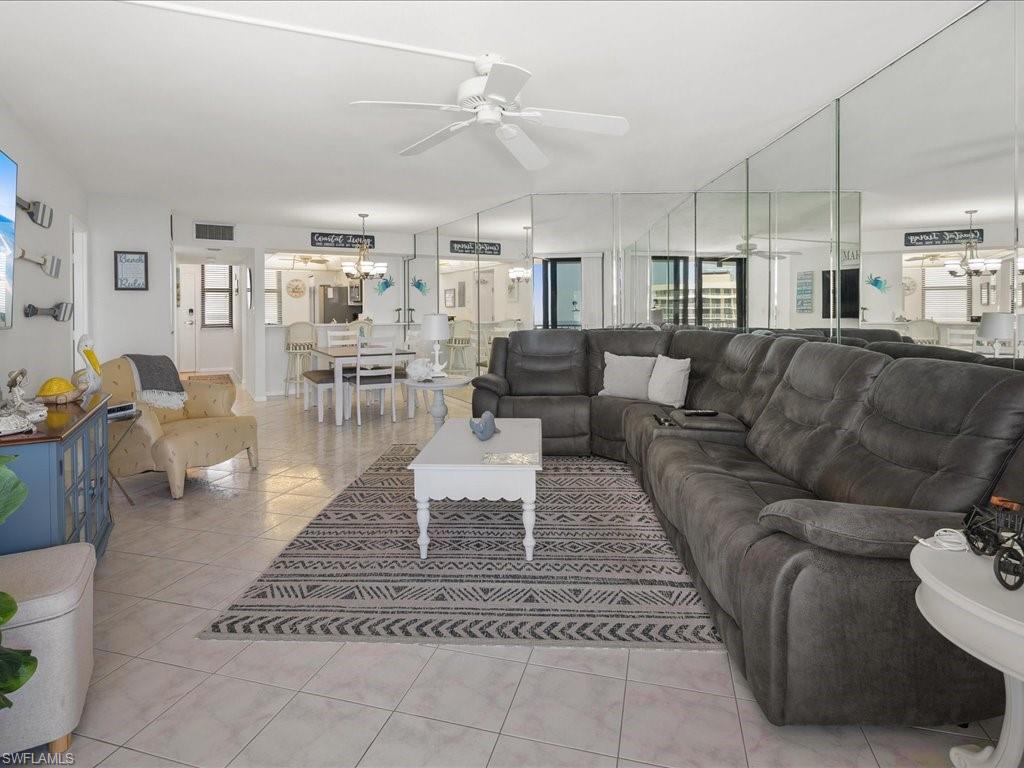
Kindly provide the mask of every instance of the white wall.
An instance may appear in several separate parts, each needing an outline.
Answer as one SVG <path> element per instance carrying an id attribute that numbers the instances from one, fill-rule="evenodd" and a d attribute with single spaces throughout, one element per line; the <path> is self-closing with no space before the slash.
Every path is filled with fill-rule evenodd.
<path id="1" fill-rule="evenodd" d="M 32 303 L 39 307 L 49 307 L 60 301 L 72 301 L 72 280 L 70 218 L 72 214 L 83 222 L 87 220 L 88 204 L 84 189 L 70 171 L 58 161 L 56 149 L 19 122 L 6 102 L 0 99 L 0 148 L 18 164 L 18 196 L 30 201 L 40 200 L 51 206 L 54 213 L 51 229 L 44 229 L 32 223 L 24 212 L 16 213 L 16 247 L 26 249 L 30 255 L 61 255 L 63 262 L 60 279 L 46 277 L 38 266 L 22 260 L 16 261 L 14 271 L 14 321 L 11 329 L 0 330 L 0 375 L 21 367 L 27 368 L 29 375 L 25 388 L 33 394 L 41 382 L 52 376 L 69 377 L 73 370 L 83 365 L 73 351 L 71 322 L 59 323 L 48 317 L 25 318 L 22 311 L 25 304 Z"/>
<path id="2" fill-rule="evenodd" d="M 170 236 L 170 210 L 157 203 L 126 198 L 95 196 L 89 199 L 90 296 L 92 333 L 96 342 L 96 351 L 101 362 L 128 353 L 175 355 L 173 330 L 174 262 Z M 114 254 L 116 250 L 148 251 L 148 291 L 114 291 Z"/>

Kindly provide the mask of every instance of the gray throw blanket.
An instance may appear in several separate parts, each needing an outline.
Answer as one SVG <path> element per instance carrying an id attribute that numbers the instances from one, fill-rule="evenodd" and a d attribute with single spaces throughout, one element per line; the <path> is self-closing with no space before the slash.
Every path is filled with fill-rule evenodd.
<path id="1" fill-rule="evenodd" d="M 131 362 L 134 370 L 136 390 L 140 400 L 156 407 L 171 409 L 180 409 L 184 407 L 186 395 L 173 361 L 169 357 L 162 355 L 151 355 L 130 354 L 125 355 Z"/>

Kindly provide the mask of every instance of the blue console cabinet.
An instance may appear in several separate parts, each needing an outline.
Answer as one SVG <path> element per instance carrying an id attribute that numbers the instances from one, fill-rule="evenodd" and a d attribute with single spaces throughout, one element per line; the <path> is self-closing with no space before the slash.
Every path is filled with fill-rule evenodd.
<path id="1" fill-rule="evenodd" d="M 86 404 L 51 406 L 46 421 L 38 423 L 36 434 L 0 439 L 0 455 L 13 455 L 17 458 L 7 465 L 28 487 L 27 501 L 0 526 L 0 555 L 36 549 L 73 542 L 93 543 L 99 557 L 103 552 L 112 527 L 109 505 L 107 395 L 96 395 Z"/>

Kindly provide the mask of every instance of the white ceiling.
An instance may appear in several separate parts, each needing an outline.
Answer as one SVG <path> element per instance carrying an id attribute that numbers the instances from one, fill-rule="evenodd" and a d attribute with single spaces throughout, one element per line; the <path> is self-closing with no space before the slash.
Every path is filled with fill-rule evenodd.
<path id="1" fill-rule="evenodd" d="M 192 3 L 269 19 L 467 53 L 497 52 L 534 73 L 522 99 L 532 106 L 623 114 L 633 127 L 624 139 L 529 128 L 553 162 L 532 175 L 518 166 L 486 131 L 466 133 L 423 155 L 401 159 L 396 151 L 446 123 L 443 114 L 358 111 L 347 104 L 356 98 L 451 102 L 457 83 L 473 74 L 470 64 L 244 26 L 111 2 L 0 3 L 0 94 L 27 125 L 46 134 L 90 191 L 154 199 L 207 220 L 352 229 L 358 211 L 371 211 L 376 230 L 413 232 L 535 191 L 679 191 L 698 187 L 972 7 L 975 2 L 729 2 L 651 3 L 633 2 L 282 2 Z"/>

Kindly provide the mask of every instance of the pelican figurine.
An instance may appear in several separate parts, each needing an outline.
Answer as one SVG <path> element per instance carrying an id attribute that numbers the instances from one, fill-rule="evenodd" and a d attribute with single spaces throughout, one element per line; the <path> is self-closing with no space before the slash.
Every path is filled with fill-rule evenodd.
<path id="1" fill-rule="evenodd" d="M 82 358 L 85 364 L 83 369 L 76 372 L 74 376 L 74 383 L 76 387 L 82 394 L 83 401 L 87 400 L 92 395 L 100 390 L 102 385 L 102 377 L 100 364 L 94 350 L 94 344 L 90 335 L 84 334 L 77 343 L 77 351 Z"/>

